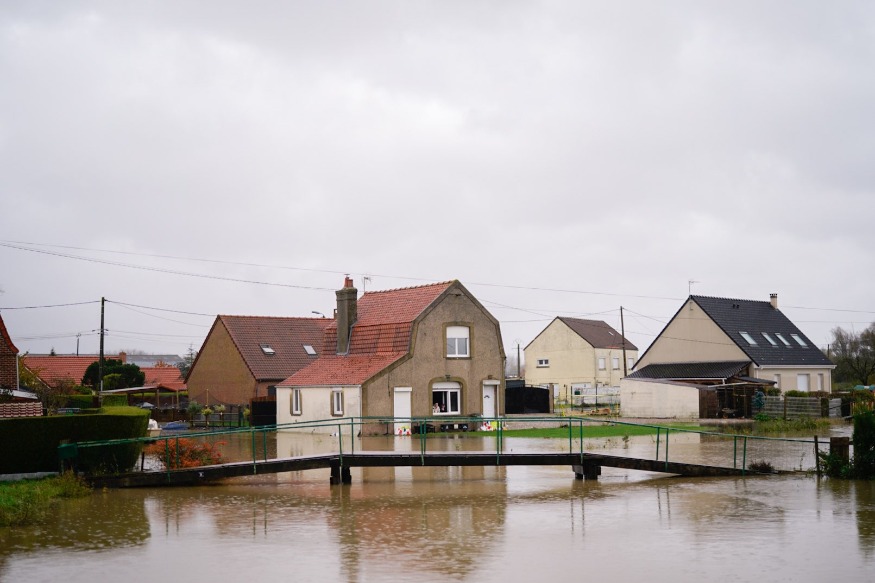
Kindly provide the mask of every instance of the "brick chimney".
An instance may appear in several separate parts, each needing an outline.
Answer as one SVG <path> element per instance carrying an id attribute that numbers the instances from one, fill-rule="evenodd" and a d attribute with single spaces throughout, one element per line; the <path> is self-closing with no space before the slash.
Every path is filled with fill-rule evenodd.
<path id="1" fill-rule="evenodd" d="M 777 310 L 778 308 L 778 295 L 777 293 L 773 293 L 771 294 L 770 295 L 770 302 L 773 308 L 773 309 Z"/>
<path id="2" fill-rule="evenodd" d="M 357 318 L 357 290 L 353 285 L 353 281 L 348 275 L 345 279 L 343 288 L 336 291 L 337 307 L 336 315 L 337 327 L 337 354 L 347 354 L 349 350 L 349 346 L 351 329 Z"/>

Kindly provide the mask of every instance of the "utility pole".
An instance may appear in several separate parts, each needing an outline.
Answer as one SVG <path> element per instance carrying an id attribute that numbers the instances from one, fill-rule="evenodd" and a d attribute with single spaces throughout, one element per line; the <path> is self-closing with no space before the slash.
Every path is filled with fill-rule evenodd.
<path id="1" fill-rule="evenodd" d="M 518 341 L 517 344 L 517 378 L 521 378 L 521 370 L 520 351 L 520 345 Z"/>
<path id="2" fill-rule="evenodd" d="M 99 349 L 99 368 L 98 403 L 102 402 L 103 380 L 104 358 L 104 338 L 105 326 L 104 322 L 105 304 L 105 298 L 101 297 L 101 319 L 100 326 Z"/>
<path id="3" fill-rule="evenodd" d="M 627 365 L 626 348 L 626 343 L 624 327 L 623 307 L 620 305 L 621 330 L 623 363 L 624 377 L 628 375 Z"/>

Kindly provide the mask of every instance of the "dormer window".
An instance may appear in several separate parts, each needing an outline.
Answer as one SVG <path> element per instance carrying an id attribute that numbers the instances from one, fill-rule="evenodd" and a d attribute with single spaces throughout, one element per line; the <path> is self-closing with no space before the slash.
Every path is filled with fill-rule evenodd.
<path id="1" fill-rule="evenodd" d="M 761 332 L 762 336 L 773 346 L 778 346 L 777 342 L 767 333 L 765 332 Z"/>
<path id="2" fill-rule="evenodd" d="M 748 332 L 744 331 L 739 331 L 739 333 L 747 342 L 750 346 L 757 346 L 757 342 L 756 341 Z"/>
<path id="3" fill-rule="evenodd" d="M 791 337 L 802 347 L 806 347 L 808 346 L 805 342 L 799 335 L 795 334 L 791 334 Z"/>
<path id="4" fill-rule="evenodd" d="M 775 336 L 787 347 L 791 347 L 791 344 L 780 333 L 775 333 Z"/>
<path id="5" fill-rule="evenodd" d="M 265 355 L 271 356 L 275 354 L 275 351 L 270 344 L 266 344 L 262 343 L 260 347 L 262 351 Z"/>
<path id="6" fill-rule="evenodd" d="M 312 345 L 306 344 L 304 344 L 303 347 L 306 353 L 310 356 L 316 356 L 316 352 Z"/>

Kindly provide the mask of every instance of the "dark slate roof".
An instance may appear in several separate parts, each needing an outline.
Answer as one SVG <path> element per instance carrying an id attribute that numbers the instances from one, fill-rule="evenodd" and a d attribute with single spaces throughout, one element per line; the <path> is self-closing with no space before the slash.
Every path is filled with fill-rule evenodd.
<path id="1" fill-rule="evenodd" d="M 735 343 L 753 362 L 760 366 L 768 365 L 775 366 L 829 366 L 833 364 L 780 310 L 773 307 L 772 302 L 721 298 L 691 295 L 690 299 L 696 303 Z M 742 331 L 746 332 L 757 342 L 753 347 L 740 335 Z M 778 345 L 772 345 L 762 334 L 767 333 Z M 807 346 L 801 346 L 792 336 L 797 335 Z M 779 333 L 790 345 L 785 344 L 777 337 Z"/>
<path id="2" fill-rule="evenodd" d="M 612 349 L 619 349 L 623 348 L 623 338 L 621 334 L 605 322 L 596 320 L 590 320 L 566 317 L 558 317 L 557 319 L 563 322 L 571 329 L 595 348 Z M 624 347 L 628 350 L 638 350 L 636 346 L 626 339 Z"/>
<path id="3" fill-rule="evenodd" d="M 628 378 L 650 379 L 725 379 L 737 376 L 741 373 L 746 371 L 750 361 L 726 361 L 724 362 L 703 362 L 681 363 L 650 364 L 628 375 Z"/>
<path id="4" fill-rule="evenodd" d="M 322 318 L 271 317 L 221 315 L 216 318 L 224 325 L 241 355 L 255 378 L 260 381 L 281 380 L 311 363 L 317 357 L 306 352 L 304 345 L 311 345 L 317 353 L 322 347 L 324 330 L 335 320 Z M 274 354 L 268 354 L 262 349 L 261 344 L 268 345 Z"/>

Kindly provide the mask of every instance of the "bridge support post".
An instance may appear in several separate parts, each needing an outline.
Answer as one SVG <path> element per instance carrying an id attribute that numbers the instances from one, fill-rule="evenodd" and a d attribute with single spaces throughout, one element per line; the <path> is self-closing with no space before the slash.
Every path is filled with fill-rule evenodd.
<path id="1" fill-rule="evenodd" d="M 601 466 L 595 463 L 587 462 L 582 465 L 574 465 L 573 469 L 575 473 L 575 478 L 579 480 L 587 479 L 588 480 L 597 480 L 599 475 L 601 474 Z"/>
<path id="2" fill-rule="evenodd" d="M 342 466 L 338 463 L 331 463 L 330 485 L 343 484 L 351 484 L 351 476 L 350 467 Z"/>

